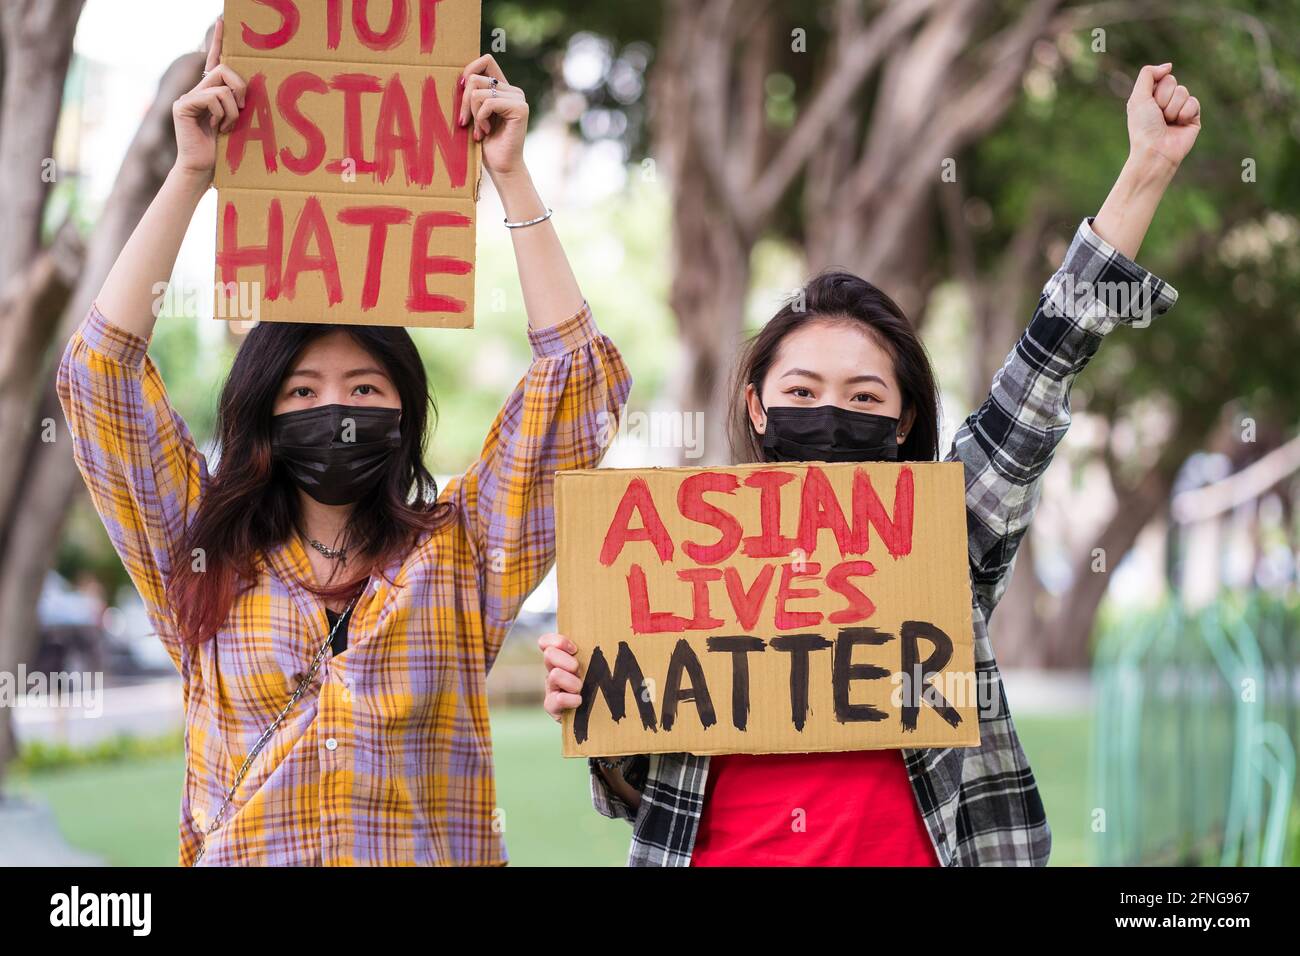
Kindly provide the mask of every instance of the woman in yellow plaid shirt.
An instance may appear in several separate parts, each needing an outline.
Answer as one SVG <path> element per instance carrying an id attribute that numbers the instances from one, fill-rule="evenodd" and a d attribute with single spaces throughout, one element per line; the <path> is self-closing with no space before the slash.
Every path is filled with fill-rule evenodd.
<path id="1" fill-rule="evenodd" d="M 492 426 L 478 461 L 439 495 L 422 459 L 431 400 L 419 354 L 403 328 L 264 323 L 253 329 L 239 351 L 219 403 L 220 464 L 210 473 L 148 355 L 155 285 L 168 279 L 189 220 L 214 176 L 217 133 L 232 128 L 244 103 L 245 81 L 220 61 L 220 23 L 202 82 L 173 107 L 179 148 L 176 165 L 118 259 L 86 320 L 69 341 L 58 372 L 59 393 L 90 495 L 183 680 L 186 768 L 180 815 L 180 863 L 188 865 L 504 864 L 496 804 L 484 678 L 519 607 L 553 561 L 552 476 L 556 470 L 596 465 L 601 440 L 627 396 L 631 379 L 616 349 L 596 328 L 522 159 L 528 104 L 489 56 L 466 66 L 461 124 L 470 126 L 505 208 L 511 229 L 529 323 L 533 362 Z"/>

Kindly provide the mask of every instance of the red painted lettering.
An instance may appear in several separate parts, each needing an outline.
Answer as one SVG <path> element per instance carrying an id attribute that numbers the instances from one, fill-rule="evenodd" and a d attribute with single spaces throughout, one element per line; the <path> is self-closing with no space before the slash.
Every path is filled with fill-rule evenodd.
<path id="1" fill-rule="evenodd" d="M 303 138 L 306 144 L 304 151 L 300 156 L 294 154 L 287 146 L 280 149 L 279 155 L 286 168 L 298 175 L 306 175 L 319 167 L 324 159 L 326 148 L 325 138 L 320 128 L 299 110 L 298 101 L 304 93 L 328 94 L 329 87 L 324 79 L 310 72 L 301 71 L 288 76 L 277 91 L 276 102 L 279 112 Z"/>
<path id="2" fill-rule="evenodd" d="M 910 468 L 902 467 L 897 476 L 894 497 L 894 512 L 892 516 L 886 511 L 867 474 L 861 469 L 855 470 L 853 485 L 853 504 L 854 524 L 862 538 L 862 548 L 854 553 L 861 553 L 867 550 L 868 525 L 874 527 L 891 556 L 897 558 L 911 553 L 915 502 L 914 475 Z"/>
<path id="3" fill-rule="evenodd" d="M 467 275 L 473 266 L 468 260 L 448 256 L 430 255 L 427 248 L 434 228 L 466 228 L 472 221 L 464 215 L 447 212 L 432 212 L 419 215 L 415 221 L 410 270 L 410 290 L 407 300 L 407 308 L 413 312 L 444 312 L 459 313 L 465 310 L 466 302 L 451 296 L 431 293 L 428 288 L 428 277 L 436 274 Z"/>
<path id="4" fill-rule="evenodd" d="M 236 282 L 240 268 L 259 266 L 263 268 L 262 293 L 267 300 L 278 299 L 281 289 L 281 263 L 283 252 L 283 214 L 280 201 L 276 198 L 270 202 L 266 225 L 267 244 L 259 246 L 240 246 L 238 236 L 238 211 L 235 202 L 226 199 L 222 213 L 222 237 L 216 263 L 221 271 L 222 282 L 227 284 Z"/>
<path id="5" fill-rule="evenodd" d="M 389 226 L 410 222 L 411 214 L 409 210 L 395 206 L 344 207 L 338 214 L 339 221 L 344 224 L 366 226 L 370 228 L 366 268 L 361 299 L 361 311 L 373 309 L 378 303 L 382 282 L 382 269 Z"/>
<path id="6" fill-rule="evenodd" d="M 794 588 L 790 586 L 796 578 L 815 577 L 820 573 L 820 564 L 813 562 L 805 562 L 802 570 L 796 571 L 793 563 L 782 564 L 782 574 L 775 601 L 774 623 L 777 630 L 787 630 L 815 626 L 821 622 L 823 616 L 821 612 L 813 611 L 791 611 L 786 608 L 787 601 L 817 597 L 819 593 L 816 588 Z"/>
<path id="7" fill-rule="evenodd" d="M 271 33 L 263 34 L 256 32 L 246 23 L 241 23 L 241 32 L 244 43 L 251 48 L 262 51 L 276 49 L 288 43 L 296 34 L 301 22 L 301 15 L 294 0 L 255 0 L 253 1 L 268 7 L 280 14 L 281 24 L 279 28 Z"/>
<path id="8" fill-rule="evenodd" d="M 774 575 L 774 566 L 769 564 L 762 567 L 750 588 L 746 590 L 736 568 L 732 567 L 725 568 L 725 582 L 733 610 L 742 629 L 748 632 L 755 628 Z"/>
<path id="9" fill-rule="evenodd" d="M 714 568 L 679 569 L 678 578 L 692 584 L 692 596 L 693 616 L 688 625 L 690 630 L 708 630 L 721 627 L 724 622 L 712 616 L 710 606 L 709 583 L 722 578 L 722 570 Z"/>
<path id="10" fill-rule="evenodd" d="M 636 541 L 647 541 L 653 545 L 660 561 L 667 562 L 673 558 L 674 547 L 668 532 L 662 521 L 648 486 L 643 478 L 634 478 L 629 482 L 605 536 L 599 559 L 601 564 L 609 566 L 618 558 L 625 544 Z M 640 515 L 641 527 L 633 528 L 630 524 L 634 512 Z"/>
<path id="11" fill-rule="evenodd" d="M 288 255 L 284 278 L 285 296 L 291 300 L 295 296 L 298 277 L 305 272 L 320 271 L 325 287 L 328 304 L 334 305 L 342 301 L 343 295 L 338 263 L 329 227 L 319 200 L 313 195 L 305 200 L 302 211 L 296 224 Z M 317 255 L 309 255 L 309 247 L 314 240 L 317 250 Z"/>
<path id="12" fill-rule="evenodd" d="M 649 604 L 648 589 L 645 571 L 638 565 L 633 564 L 629 569 L 628 578 L 629 601 L 631 616 L 631 626 L 634 633 L 680 633 L 685 630 L 689 622 L 686 618 L 667 612 L 651 612 Z"/>
<path id="13" fill-rule="evenodd" d="M 458 87 L 450 114 L 444 113 L 440 104 L 435 78 L 429 77 L 423 82 L 421 98 L 420 173 L 419 181 L 426 185 L 432 182 L 435 165 L 435 148 L 445 167 L 450 185 L 455 188 L 465 186 L 468 174 L 470 127 L 463 127 L 454 121 L 459 114 L 465 91 Z"/>
<path id="14" fill-rule="evenodd" d="M 875 567 L 868 561 L 860 560 L 841 563 L 832 568 L 826 577 L 826 582 L 828 589 L 848 599 L 848 607 L 828 614 L 828 620 L 835 624 L 849 624 L 868 619 L 875 610 L 875 604 L 858 588 L 849 582 L 849 578 L 871 576 L 875 571 Z"/>
<path id="15" fill-rule="evenodd" d="M 802 487 L 798 544 L 807 556 L 816 552 L 819 532 L 823 529 L 831 530 L 835 537 L 841 554 L 861 554 L 865 549 L 865 535 L 860 547 L 857 545 L 829 480 L 821 469 L 809 466 Z"/>
<path id="16" fill-rule="evenodd" d="M 245 106 L 227 138 L 226 152 L 227 164 L 232 173 L 237 172 L 242 162 L 247 144 L 251 141 L 261 142 L 266 172 L 275 172 L 278 167 L 276 156 L 277 149 L 274 119 L 268 94 L 265 74 L 257 73 L 248 79 Z"/>
<path id="17" fill-rule="evenodd" d="M 409 101 L 399 74 L 393 74 L 386 86 L 380 103 L 378 124 L 376 129 L 374 170 L 376 179 L 382 183 L 391 178 L 395 165 L 395 154 L 402 153 L 407 184 L 412 184 L 419 181 L 426 185 L 429 181 L 423 179 L 419 153 L 419 145 Z"/>
<path id="18" fill-rule="evenodd" d="M 679 486 L 677 503 L 680 513 L 690 520 L 716 528 L 720 533 L 719 541 L 707 547 L 690 541 L 683 543 L 683 551 L 694 561 L 701 564 L 715 564 L 727 559 L 736 551 L 743 533 L 740 522 L 731 514 L 707 502 L 703 496 L 706 492 L 733 494 L 740 484 L 733 474 L 706 472 L 687 477 Z"/>
<path id="19" fill-rule="evenodd" d="M 408 10 L 406 0 L 390 0 L 390 15 L 388 24 L 382 31 L 376 31 L 371 27 L 369 15 L 369 0 L 353 0 L 352 19 L 354 29 L 359 40 L 367 47 L 374 50 L 390 50 L 400 44 L 408 29 Z"/>
<path id="20" fill-rule="evenodd" d="M 760 488 L 760 535 L 743 538 L 742 549 L 746 555 L 756 558 L 786 557 L 794 549 L 794 540 L 780 534 L 780 488 L 795 478 L 792 473 L 777 471 L 760 471 L 747 476 L 744 482 L 745 486 Z"/>
<path id="21" fill-rule="evenodd" d="M 354 164 L 351 171 L 359 174 L 375 172 L 375 164 L 366 159 L 364 153 L 364 138 L 362 123 L 361 97 L 366 94 L 382 92 L 382 87 L 378 77 L 368 74 L 338 74 L 331 79 L 331 86 L 344 93 L 343 142 L 343 156 L 329 163 L 326 168 L 333 173 L 343 173 L 348 171 L 345 163 L 350 160 Z"/>

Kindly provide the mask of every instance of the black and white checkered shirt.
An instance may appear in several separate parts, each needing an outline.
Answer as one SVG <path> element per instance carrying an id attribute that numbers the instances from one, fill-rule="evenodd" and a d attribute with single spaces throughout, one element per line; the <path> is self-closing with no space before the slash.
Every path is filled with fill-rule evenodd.
<path id="1" fill-rule="evenodd" d="M 1104 336 L 1120 324 L 1142 326 L 1174 305 L 1178 291 L 1124 256 L 1096 234 L 1089 217 L 1080 224 L 1060 268 L 1046 284 L 1029 325 L 994 378 L 988 398 L 962 425 L 946 458 L 964 463 L 981 742 L 978 747 L 902 749 L 912 787 L 939 860 L 944 865 L 1046 865 L 1051 848 L 1051 833 L 1035 780 L 1012 722 L 986 625 L 1008 582 L 1019 543 L 1035 511 L 1043 475 L 1071 421 L 1069 398 L 1072 382 L 1098 350 Z M 633 835 L 629 863 L 635 866 L 689 866 L 703 805 L 710 758 L 677 752 L 626 758 L 623 776 L 643 795 L 636 811 L 608 788 L 591 760 L 592 800 L 600 814 L 632 821 Z"/>

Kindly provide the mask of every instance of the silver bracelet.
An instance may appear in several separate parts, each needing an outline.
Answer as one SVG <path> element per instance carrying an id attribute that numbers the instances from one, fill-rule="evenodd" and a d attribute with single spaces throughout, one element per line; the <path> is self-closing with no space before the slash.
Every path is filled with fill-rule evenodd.
<path id="1" fill-rule="evenodd" d="M 546 214 L 540 217 L 527 221 L 513 223 L 506 219 L 504 225 L 510 229 L 516 229 L 523 228 L 541 223 L 551 218 L 553 211 L 548 208 Z"/>

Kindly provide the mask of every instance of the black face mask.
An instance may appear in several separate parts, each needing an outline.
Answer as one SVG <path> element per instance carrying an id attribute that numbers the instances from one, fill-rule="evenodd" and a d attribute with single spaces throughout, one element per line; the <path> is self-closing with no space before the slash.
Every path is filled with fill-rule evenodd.
<path id="1" fill-rule="evenodd" d="M 392 451 L 401 445 L 400 409 L 341 405 L 326 405 L 273 416 L 271 440 L 274 458 L 284 464 L 293 480 L 306 494 L 325 505 L 340 505 L 354 503 L 373 488 L 383 474 Z"/>
<path id="2" fill-rule="evenodd" d="M 766 409 L 767 421 L 761 444 L 765 461 L 815 461 L 838 462 L 896 461 L 900 452 L 897 438 L 898 418 L 848 410 L 832 405 L 813 406 L 779 406 Z"/>

